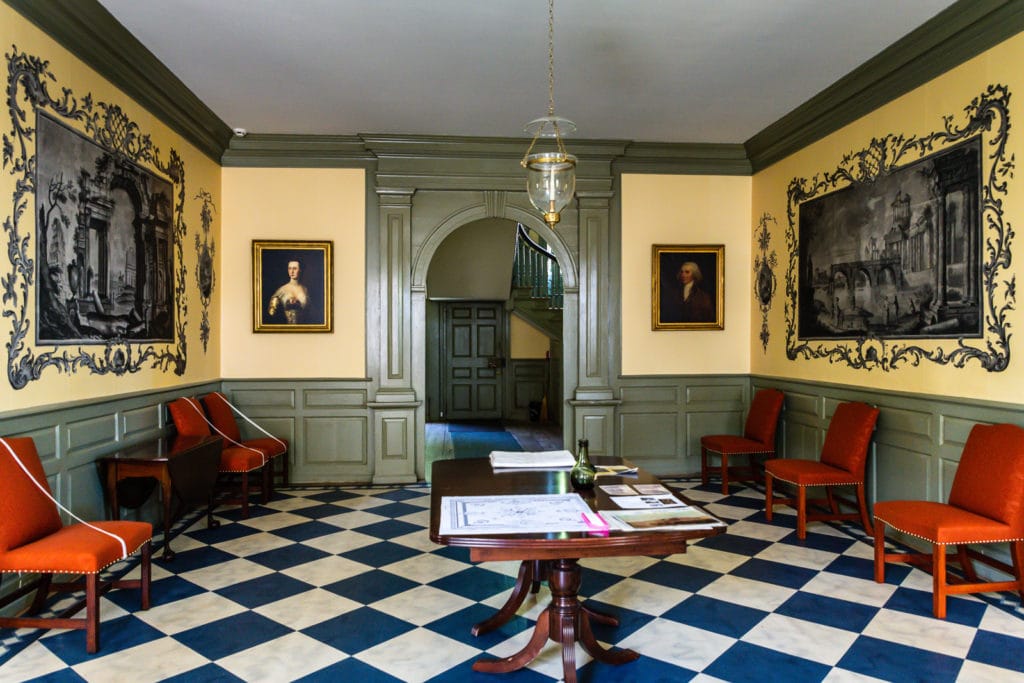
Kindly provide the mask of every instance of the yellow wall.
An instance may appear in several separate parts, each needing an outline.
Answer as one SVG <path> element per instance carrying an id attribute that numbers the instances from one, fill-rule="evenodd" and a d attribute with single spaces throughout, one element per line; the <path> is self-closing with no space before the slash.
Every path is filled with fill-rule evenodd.
<path id="1" fill-rule="evenodd" d="M 366 375 L 365 306 L 365 172 L 361 169 L 224 168 L 222 175 L 225 224 L 229 226 L 221 256 L 222 279 L 230 285 L 225 288 L 223 312 L 219 323 L 223 330 L 221 367 L 224 378 L 362 378 Z M 333 240 L 334 268 L 334 331 L 330 333 L 253 333 L 252 239 L 265 240 Z"/>
<path id="2" fill-rule="evenodd" d="M 749 371 L 751 323 L 749 308 L 751 296 L 751 178 L 730 176 L 682 176 L 629 174 L 622 176 L 622 374 L 745 373 Z M 724 329 L 694 331 L 652 330 L 652 248 L 654 244 L 685 245 L 725 245 Z"/>
<path id="3" fill-rule="evenodd" d="M 784 300 L 787 261 L 785 230 L 787 224 L 786 189 L 792 178 L 808 178 L 825 171 L 834 171 L 845 154 L 866 149 L 872 139 L 892 134 L 920 135 L 943 130 L 943 116 L 952 115 L 955 126 L 964 126 L 963 109 L 992 84 L 1007 85 L 1011 94 L 1010 121 L 1020 117 L 1024 83 L 1020 66 L 1024 61 L 1024 34 L 1020 34 L 985 53 L 757 174 L 753 181 L 753 214 L 756 218 L 767 212 L 778 221 L 772 236 L 772 247 L 778 251 L 780 264 L 775 273 L 780 286 L 769 317 L 772 334 L 767 354 L 763 353 L 755 332 L 750 341 L 753 373 L 901 391 L 1020 403 L 1024 368 L 1016 338 L 1010 341 L 1010 368 L 1002 372 L 988 372 L 972 361 L 961 369 L 925 361 L 917 367 L 903 367 L 889 372 L 856 370 L 824 360 L 786 360 Z M 1024 195 L 1018 179 L 1006 178 L 1010 187 L 1004 201 L 1004 222 L 1016 228 L 1024 223 Z M 1010 129 L 1006 157 L 1024 158 L 1024 134 L 1015 126 Z M 1024 245 L 1018 232 L 1012 245 L 1012 268 L 1002 279 L 1018 276 L 1024 256 Z M 1008 317 L 1011 333 L 1022 329 L 1021 301 Z M 751 303 L 751 314 L 756 321 L 761 316 Z M 923 347 L 934 348 L 935 342 L 920 342 Z M 946 341 L 939 345 L 952 349 L 954 342 Z M 987 157 L 983 161 L 983 174 L 989 166 Z"/>
<path id="4" fill-rule="evenodd" d="M 510 318 L 510 357 L 514 359 L 542 359 L 546 357 L 550 347 L 550 338 L 514 313 Z"/>
<path id="5" fill-rule="evenodd" d="M 165 164 L 172 149 L 180 155 L 185 169 L 185 187 L 184 219 L 188 230 L 183 247 L 186 269 L 186 293 L 188 308 L 186 332 L 187 364 L 184 376 L 148 367 L 136 373 L 96 375 L 85 369 L 63 375 L 53 367 L 47 368 L 39 378 L 18 391 L 12 388 L 6 378 L 0 379 L 0 412 L 167 387 L 219 378 L 220 330 L 217 321 L 219 314 L 218 298 L 225 283 L 219 270 L 210 313 L 213 329 L 208 349 L 204 352 L 199 336 L 201 308 L 196 280 L 196 259 L 195 235 L 202 235 L 200 212 L 202 204 L 195 198 L 201 189 L 211 193 L 215 208 L 210 236 L 219 252 L 222 245 L 220 235 L 222 216 L 219 166 L 184 140 L 5 4 L 0 3 L 0 39 L 6 57 L 14 49 L 47 61 L 55 81 L 47 83 L 52 95 L 60 95 L 61 88 L 68 87 L 79 101 L 91 93 L 93 101 L 118 105 L 139 128 L 139 134 L 150 135 Z M 0 177 L 0 196 L 6 205 L 0 211 L 0 216 L 7 220 L 13 213 L 11 201 L 16 178 L 6 167 Z M 18 222 L 20 234 L 35 237 L 35 201 L 30 197 L 27 209 Z M 28 307 L 32 324 L 30 342 L 35 333 L 35 290 L 32 286 Z M 9 341 L 11 326 L 9 317 L 0 319 L 0 340 Z M 0 266 L 0 273 L 10 273 L 11 265 L 4 248 Z M 12 127 L 5 107 L 3 132 L 10 137 Z M 103 346 L 90 345 L 84 349 L 102 355 Z M 33 348 L 36 354 L 52 352 L 54 347 Z M 29 249 L 35 258 L 34 240 Z M 28 103 L 22 102 L 23 109 L 30 111 Z M 5 359 L 7 349 L 0 347 Z"/>

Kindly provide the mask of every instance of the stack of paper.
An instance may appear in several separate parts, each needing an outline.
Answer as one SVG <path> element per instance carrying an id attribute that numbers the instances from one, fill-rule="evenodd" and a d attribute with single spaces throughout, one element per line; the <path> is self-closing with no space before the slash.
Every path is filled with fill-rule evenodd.
<path id="1" fill-rule="evenodd" d="M 557 450 L 555 451 L 529 452 L 516 452 L 492 451 L 489 456 L 492 467 L 497 469 L 504 468 L 539 468 L 572 467 L 575 463 L 575 457 L 568 450 Z"/>

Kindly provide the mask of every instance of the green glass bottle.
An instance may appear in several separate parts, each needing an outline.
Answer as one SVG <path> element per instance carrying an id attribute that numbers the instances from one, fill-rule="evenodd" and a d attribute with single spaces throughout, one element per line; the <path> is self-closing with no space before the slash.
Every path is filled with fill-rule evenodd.
<path id="1" fill-rule="evenodd" d="M 570 479 L 574 488 L 581 489 L 589 489 L 593 488 L 596 476 L 596 469 L 590 460 L 588 455 L 589 443 L 587 439 L 580 439 L 578 442 L 577 460 L 570 473 Z"/>

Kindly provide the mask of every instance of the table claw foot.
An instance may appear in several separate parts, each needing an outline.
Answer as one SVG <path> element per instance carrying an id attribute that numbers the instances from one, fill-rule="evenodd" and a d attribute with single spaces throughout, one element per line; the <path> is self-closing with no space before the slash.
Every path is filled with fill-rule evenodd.
<path id="1" fill-rule="evenodd" d="M 549 629 L 549 610 L 545 609 L 538 617 L 533 635 L 525 647 L 514 655 L 501 659 L 485 659 L 476 661 L 472 667 L 474 671 L 489 673 L 504 673 L 520 669 L 536 658 L 548 639 Z"/>
<path id="2" fill-rule="evenodd" d="M 472 636 L 478 636 L 493 630 L 507 623 L 517 612 L 529 591 L 528 587 L 534 582 L 533 562 L 524 560 L 521 564 L 516 583 L 507 601 L 494 615 L 483 621 L 474 625 L 471 630 Z"/>
<path id="3" fill-rule="evenodd" d="M 615 665 L 621 664 L 636 660 L 640 655 L 635 651 L 630 649 L 610 650 L 603 647 L 596 639 L 591 629 L 588 616 L 584 612 L 580 619 L 580 626 L 579 641 L 587 653 L 600 662 Z"/>

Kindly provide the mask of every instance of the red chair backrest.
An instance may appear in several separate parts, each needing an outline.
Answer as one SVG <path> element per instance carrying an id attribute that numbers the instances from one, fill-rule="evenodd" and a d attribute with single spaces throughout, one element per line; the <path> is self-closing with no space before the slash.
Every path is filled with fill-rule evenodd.
<path id="1" fill-rule="evenodd" d="M 859 402 L 849 402 L 838 405 L 831 419 L 822 450 L 820 459 L 822 463 L 845 470 L 859 476 L 863 476 L 870 442 L 879 413 L 878 409 L 867 404 Z"/>
<path id="2" fill-rule="evenodd" d="M 949 496 L 949 504 L 1010 525 L 1019 534 L 1024 534 L 1024 429 L 1008 424 L 983 425 L 979 424 L 974 426 L 964 447 Z"/>
<path id="3" fill-rule="evenodd" d="M 63 525 L 55 503 L 35 485 L 18 464 L 7 448 L 0 444 L 0 553 L 19 547 L 60 530 Z M 6 437 L 5 441 L 11 446 L 17 458 L 46 492 L 51 492 L 33 440 L 27 437 Z"/>
<path id="4" fill-rule="evenodd" d="M 213 433 L 205 419 L 202 406 L 198 400 L 194 398 L 183 397 L 168 403 L 168 409 L 178 434 L 186 436 L 207 436 Z"/>
<path id="5" fill-rule="evenodd" d="M 778 420 L 784 401 L 784 394 L 778 389 L 763 389 L 757 391 L 752 401 L 745 425 L 744 434 L 745 438 L 750 439 L 774 448 Z"/>
<path id="6" fill-rule="evenodd" d="M 225 396 L 219 392 L 214 392 L 205 396 L 202 400 L 211 421 L 218 430 L 230 440 L 239 443 L 241 439 L 240 431 L 234 416 L 234 413 Z"/>

